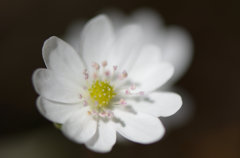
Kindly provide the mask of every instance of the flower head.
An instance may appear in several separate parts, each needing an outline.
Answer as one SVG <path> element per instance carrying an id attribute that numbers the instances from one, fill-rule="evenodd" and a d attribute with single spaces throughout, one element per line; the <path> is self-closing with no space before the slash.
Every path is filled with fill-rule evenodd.
<path id="1" fill-rule="evenodd" d="M 45 41 L 43 48 L 43 58 L 47 68 L 45 69 L 37 69 L 33 75 L 33 81 L 35 89 L 40 96 L 37 100 L 37 106 L 42 115 L 54 123 L 61 124 L 61 129 L 64 135 L 76 142 L 85 144 L 86 147 L 97 152 L 107 152 L 111 150 L 116 141 L 116 132 L 128 139 L 134 142 L 145 144 L 153 143 L 161 139 L 165 131 L 164 127 L 158 117 L 165 117 L 174 114 L 181 106 L 182 102 L 180 96 L 174 93 L 168 92 L 156 92 L 155 90 L 160 87 L 169 80 L 173 73 L 173 66 L 170 64 L 161 60 L 161 52 L 158 46 L 144 42 L 144 34 L 140 26 L 135 24 L 125 25 L 118 31 L 115 30 L 108 17 L 104 15 L 99 15 L 88 22 L 81 33 L 79 44 L 79 48 L 77 51 L 64 41 L 56 37 L 51 37 Z"/>

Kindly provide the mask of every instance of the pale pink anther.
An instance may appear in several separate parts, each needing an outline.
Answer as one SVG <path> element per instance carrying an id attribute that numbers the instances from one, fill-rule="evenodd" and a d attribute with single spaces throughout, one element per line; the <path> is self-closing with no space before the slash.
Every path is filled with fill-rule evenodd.
<path id="1" fill-rule="evenodd" d="M 84 78 L 86 81 L 89 77 L 87 69 L 86 68 L 83 72 L 84 76 Z"/>
<path id="2" fill-rule="evenodd" d="M 100 65 L 98 63 L 94 62 L 92 65 L 92 67 L 96 69 L 97 70 L 101 69 L 100 68 Z"/>
<path id="3" fill-rule="evenodd" d="M 124 99 L 120 99 L 120 104 L 122 105 L 126 105 L 127 104 L 125 100 Z"/>
<path id="4" fill-rule="evenodd" d="M 97 79 L 98 76 L 96 72 L 93 73 L 93 78 L 96 79 Z"/>
<path id="5" fill-rule="evenodd" d="M 122 75 L 119 74 L 118 77 L 119 80 L 122 80 L 122 78 L 123 80 Z"/>
<path id="6" fill-rule="evenodd" d="M 137 94 L 142 95 L 144 95 L 144 93 L 145 92 L 141 91 Z"/>
<path id="7" fill-rule="evenodd" d="M 107 114 L 108 118 L 112 118 L 113 117 L 113 113 L 111 111 L 107 112 Z"/>
<path id="8" fill-rule="evenodd" d="M 85 99 L 83 102 L 84 107 L 85 106 L 89 105 L 88 104 L 88 103 Z"/>
<path id="9" fill-rule="evenodd" d="M 124 70 L 122 73 L 122 78 L 126 78 L 128 75 L 128 73 Z"/>
<path id="10" fill-rule="evenodd" d="M 105 71 L 105 76 L 110 76 L 110 71 Z"/>
<path id="11" fill-rule="evenodd" d="M 92 114 L 91 111 L 88 111 L 88 115 L 91 115 Z"/>
<path id="12" fill-rule="evenodd" d="M 119 66 L 114 65 L 116 66 L 113 66 L 113 70 L 116 71 L 118 67 Z"/>
<path id="13" fill-rule="evenodd" d="M 128 95 L 132 94 L 131 93 L 128 89 L 126 91 L 125 89 L 125 94 Z"/>
<path id="14" fill-rule="evenodd" d="M 84 78 L 86 81 L 89 77 L 88 73 L 87 75 L 86 73 Z"/>
<path id="15" fill-rule="evenodd" d="M 137 89 L 136 88 L 136 85 L 134 84 L 132 85 L 131 85 L 130 89 L 133 90 Z"/>
<path id="16" fill-rule="evenodd" d="M 102 111 L 104 112 L 99 113 L 99 116 L 104 117 L 106 117 L 107 113 L 106 115 L 106 112 Z"/>
<path id="17" fill-rule="evenodd" d="M 108 61 L 103 61 L 102 64 L 103 67 L 106 67 L 108 63 L 106 62 Z"/>

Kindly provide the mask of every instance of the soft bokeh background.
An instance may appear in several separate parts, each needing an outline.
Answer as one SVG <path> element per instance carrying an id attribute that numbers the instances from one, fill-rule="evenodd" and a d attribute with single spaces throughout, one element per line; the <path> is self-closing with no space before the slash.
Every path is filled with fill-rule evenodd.
<path id="1" fill-rule="evenodd" d="M 1 70 L 0 85 L 0 158 L 49 158 L 102 157 L 106 158 L 111 157 L 135 157 L 188 158 L 240 158 L 240 70 L 240 5 L 239 1 L 230 1 L 184 0 L 180 1 L 175 0 L 106 0 L 5 0 L 0 0 L 0 66 Z M 44 40 L 53 35 L 62 37 L 71 23 L 79 19 L 89 19 L 108 7 L 115 7 L 128 14 L 141 7 L 149 7 L 154 9 L 162 15 L 168 25 L 180 25 L 189 31 L 194 41 L 195 54 L 193 63 L 188 72 L 177 84 L 190 94 L 194 103 L 194 114 L 188 122 L 180 127 L 169 129 L 162 140 L 152 145 L 141 145 L 132 143 L 116 145 L 110 154 L 97 154 L 88 150 L 82 145 L 75 144 L 67 139 L 37 112 L 35 105 L 37 95 L 33 89 L 31 81 L 31 77 L 33 70 L 44 65 L 41 55 L 41 48 Z"/>

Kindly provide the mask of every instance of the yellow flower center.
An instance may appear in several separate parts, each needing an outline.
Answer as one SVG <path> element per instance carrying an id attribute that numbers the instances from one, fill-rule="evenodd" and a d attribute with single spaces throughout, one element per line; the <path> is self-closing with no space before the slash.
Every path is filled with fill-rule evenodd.
<path id="1" fill-rule="evenodd" d="M 109 81 L 105 81 L 97 80 L 93 82 L 91 86 L 88 90 L 91 98 L 95 105 L 97 105 L 97 108 L 103 108 L 108 107 L 110 101 L 116 94 L 114 90 L 113 86 L 111 86 Z"/>

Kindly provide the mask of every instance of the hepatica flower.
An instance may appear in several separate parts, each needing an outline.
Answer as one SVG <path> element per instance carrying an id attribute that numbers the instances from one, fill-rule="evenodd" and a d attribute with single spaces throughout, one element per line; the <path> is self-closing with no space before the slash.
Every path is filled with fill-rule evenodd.
<path id="1" fill-rule="evenodd" d="M 165 130 L 161 122 L 158 117 L 165 117 L 174 114 L 181 106 L 182 102 L 180 96 L 174 93 L 154 91 L 165 84 L 173 74 L 173 66 L 162 60 L 161 51 L 159 47 L 150 43 L 144 42 L 144 34 L 140 26 L 135 24 L 124 25 L 118 30 L 115 29 L 106 15 L 99 15 L 88 22 L 82 30 L 79 42 L 79 49 L 75 49 L 67 43 L 56 37 L 51 37 L 45 41 L 43 48 L 43 58 L 47 68 L 37 69 L 33 75 L 33 83 L 36 91 L 40 95 L 37 100 L 37 106 L 41 114 L 54 123 L 61 124 L 61 130 L 66 137 L 78 143 L 85 144 L 87 148 L 97 152 L 109 152 L 116 142 L 116 134 L 117 132 L 124 137 L 136 143 L 147 144 L 155 142 L 161 139 L 164 134 Z"/>

